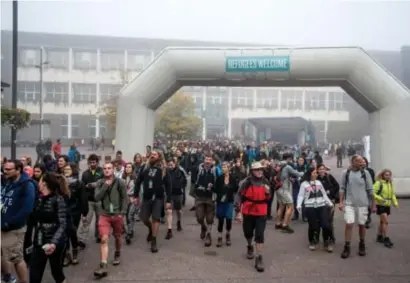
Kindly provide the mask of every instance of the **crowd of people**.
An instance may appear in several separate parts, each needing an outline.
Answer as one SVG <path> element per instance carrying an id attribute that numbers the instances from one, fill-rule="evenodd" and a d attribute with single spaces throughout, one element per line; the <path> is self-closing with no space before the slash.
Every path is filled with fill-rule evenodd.
<path id="1" fill-rule="evenodd" d="M 243 146 L 233 142 L 198 144 L 182 142 L 171 148 L 163 151 L 158 144 L 147 146 L 145 154 L 135 154 L 133 160 L 125 161 L 121 151 L 117 151 L 113 161 L 103 163 L 95 153 L 87 157 L 88 168 L 81 173 L 78 163 L 71 153 L 63 154 L 58 146 L 52 146 L 55 158 L 48 153 L 32 167 L 28 157 L 23 157 L 18 160 L 2 160 L 1 220 L 2 254 L 2 276 L 4 283 L 17 282 L 40 283 L 48 261 L 52 275 L 56 283 L 66 282 L 64 266 L 79 264 L 78 253 L 87 248 L 91 223 L 95 217 L 94 238 L 100 246 L 100 262 L 93 276 L 100 278 L 107 276 L 107 266 L 109 254 L 113 254 L 113 265 L 120 264 L 123 239 L 128 246 L 133 243 L 135 222 L 140 221 L 147 227 L 146 241 L 150 243 L 150 252 L 158 253 L 158 230 L 162 222 L 167 227 L 166 240 L 173 238 L 173 226 L 179 232 L 183 231 L 182 211 L 188 195 L 196 199 L 189 211 L 194 211 L 199 225 L 199 236 L 204 242 L 204 247 L 211 247 L 215 238 L 217 247 L 232 246 L 231 233 L 233 220 L 241 222 L 246 245 L 247 259 L 254 259 L 254 268 L 260 272 L 264 271 L 263 250 L 267 220 L 275 220 L 275 229 L 291 234 L 295 232 L 291 226 L 292 220 L 301 219 L 307 223 L 307 247 L 314 252 L 318 247 L 322 236 L 324 249 L 331 254 L 336 239 L 333 223 L 335 207 L 343 211 L 345 223 L 344 248 L 340 256 L 347 259 L 351 252 L 351 241 L 353 225 L 358 223 L 360 239 L 357 252 L 361 257 L 366 255 L 365 236 L 372 212 L 376 212 L 379 217 L 377 241 L 390 248 L 394 245 L 388 236 L 388 218 L 391 206 L 398 206 L 392 182 L 392 171 L 385 169 L 376 175 L 367 165 L 366 160 L 360 155 L 352 155 L 350 165 L 340 180 L 336 180 L 318 152 L 313 152 L 308 147 L 295 151 L 293 147 L 264 143 L 258 146 L 253 145 Z M 114 250 L 110 251 L 109 240 L 114 235 Z M 217 232 L 213 231 L 213 224 L 216 219 Z M 12 275 L 13 264 L 16 276 Z"/>

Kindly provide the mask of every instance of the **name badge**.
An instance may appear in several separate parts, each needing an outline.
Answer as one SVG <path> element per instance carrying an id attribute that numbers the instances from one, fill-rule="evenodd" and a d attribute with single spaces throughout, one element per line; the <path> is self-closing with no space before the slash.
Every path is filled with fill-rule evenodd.
<path id="1" fill-rule="evenodd" d="M 153 188 L 153 184 L 152 180 L 149 180 L 148 186 L 150 190 L 151 189 Z"/>
<path id="2" fill-rule="evenodd" d="M 112 203 L 110 203 L 109 206 L 109 211 L 110 213 L 114 213 L 114 207 Z"/>

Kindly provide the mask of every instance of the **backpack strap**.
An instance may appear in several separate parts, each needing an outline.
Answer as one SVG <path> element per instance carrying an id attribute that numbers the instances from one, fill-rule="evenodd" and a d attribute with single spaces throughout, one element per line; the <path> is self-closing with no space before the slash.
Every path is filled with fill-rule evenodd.
<path id="1" fill-rule="evenodd" d="M 349 169 L 347 169 L 345 176 L 345 181 L 344 186 L 345 188 L 344 199 L 346 199 L 347 192 L 347 188 L 349 181 L 349 175 L 351 170 Z"/>
<path id="2" fill-rule="evenodd" d="M 376 194 L 379 195 L 381 194 L 383 189 L 383 185 L 381 181 L 379 181 L 379 186 L 377 191 Z"/>

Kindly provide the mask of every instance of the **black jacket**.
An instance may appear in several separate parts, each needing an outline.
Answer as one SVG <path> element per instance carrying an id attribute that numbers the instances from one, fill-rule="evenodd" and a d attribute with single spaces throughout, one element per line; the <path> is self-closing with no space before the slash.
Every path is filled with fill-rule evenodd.
<path id="1" fill-rule="evenodd" d="M 74 177 L 68 177 L 67 180 L 71 194 L 68 200 L 67 207 L 68 205 L 68 210 L 71 215 L 76 215 L 80 214 L 84 216 L 88 215 L 88 210 L 87 193 L 81 181 Z"/>
<path id="2" fill-rule="evenodd" d="M 66 234 L 68 214 L 67 213 L 66 201 L 63 197 L 55 195 L 47 195 L 49 196 L 44 196 L 39 199 L 37 207 L 35 209 L 33 217 L 34 218 L 35 226 L 34 245 L 38 246 L 42 246 L 45 244 L 53 244 L 57 245 L 61 244 L 65 244 L 67 238 Z"/>
<path id="3" fill-rule="evenodd" d="M 214 192 L 217 194 L 217 200 L 216 198 L 217 203 L 221 203 L 222 201 L 222 197 L 225 196 L 225 200 L 222 202 L 227 203 L 233 203 L 234 201 L 234 197 L 238 190 L 238 184 L 236 180 L 233 175 L 230 174 L 229 179 L 229 183 L 227 184 L 226 185 L 224 181 L 225 177 L 223 174 L 216 179 Z"/>
<path id="4" fill-rule="evenodd" d="M 216 168 L 212 167 L 208 170 L 205 169 L 204 164 L 200 164 L 197 177 L 195 184 L 195 196 L 199 199 L 212 199 L 212 198 L 215 182 L 217 178 L 216 172 Z M 213 185 L 212 186 L 208 187 L 209 184 Z"/>
<path id="5" fill-rule="evenodd" d="M 143 185 L 143 200 L 151 200 L 154 198 L 159 200 L 163 200 L 166 195 L 167 199 L 167 203 L 171 201 L 171 189 L 172 187 L 170 174 L 167 168 L 165 170 L 165 174 L 163 177 L 163 170 L 157 165 L 145 165 L 141 168 L 140 173 L 135 184 L 134 192 L 134 196 L 138 199 L 140 193 L 141 185 Z"/>
<path id="6" fill-rule="evenodd" d="M 328 194 L 328 197 L 333 201 L 336 203 L 338 203 L 340 198 L 339 195 L 339 191 L 340 187 L 339 184 L 332 174 L 326 173 L 326 175 L 322 177 L 323 176 L 318 176 L 317 178 L 322 184 L 326 192 L 327 190 Z"/>
<path id="7" fill-rule="evenodd" d="M 246 178 L 247 174 L 246 176 L 245 168 L 241 168 L 236 166 L 233 166 L 231 170 L 232 177 L 236 180 L 237 185 L 239 185 L 239 182 Z"/>
<path id="8" fill-rule="evenodd" d="M 81 182 L 83 184 L 86 191 L 88 200 L 91 201 L 95 201 L 94 195 L 95 193 L 95 189 L 93 188 L 88 188 L 87 185 L 91 183 L 94 183 L 103 178 L 103 170 L 101 167 L 97 167 L 93 175 L 90 169 L 85 170 L 82 175 Z"/>
<path id="9" fill-rule="evenodd" d="M 181 168 L 177 167 L 173 169 L 170 169 L 169 171 L 171 180 L 172 188 L 172 195 L 182 195 L 187 184 L 187 179 L 185 173 Z"/>
<path id="10" fill-rule="evenodd" d="M 190 171 L 191 167 L 191 159 L 189 154 L 187 153 L 183 153 L 181 157 L 178 158 L 179 161 L 179 165 L 188 173 Z"/>

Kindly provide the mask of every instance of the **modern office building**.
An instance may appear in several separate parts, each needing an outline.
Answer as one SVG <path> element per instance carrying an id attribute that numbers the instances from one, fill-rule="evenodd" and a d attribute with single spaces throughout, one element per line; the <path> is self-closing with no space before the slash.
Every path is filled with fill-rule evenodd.
<path id="1" fill-rule="evenodd" d="M 18 107 L 31 111 L 33 119 L 39 119 L 41 88 L 43 95 L 43 115 L 50 123 L 44 127 L 44 137 L 61 138 L 67 143 L 76 140 L 105 137 L 106 141 L 115 138 L 102 109 L 107 102 L 111 103 L 123 85 L 141 72 L 163 48 L 170 46 L 245 46 L 250 44 L 139 38 L 127 38 L 20 32 L 19 37 L 18 98 Z M 185 87 L 181 90 L 191 94 L 195 102 L 197 115 L 203 119 L 204 123 L 203 135 L 207 137 L 224 136 L 234 137 L 251 135 L 261 139 L 283 139 L 288 142 L 295 141 L 296 132 L 310 123 L 315 127 L 316 141 L 359 138 L 366 133 L 368 122 L 367 113 L 340 88 L 249 88 L 199 87 Z M 400 51 L 369 51 L 370 54 L 401 80 L 410 73 L 408 63 L 405 69 L 403 63 L 409 61 L 408 49 L 404 48 Z M 2 81 L 11 82 L 12 37 L 10 31 L 2 31 L 1 36 L 2 66 Z M 19 132 L 17 140 L 35 140 L 39 138 L 38 125 Z M 7 88 L 2 97 L 2 104 L 7 105 L 11 102 L 11 89 Z M 10 136 L 8 129 L 2 129 L 2 142 L 9 142 Z M 253 125 L 259 125 L 259 132 L 249 130 Z M 283 118 L 292 118 L 300 122 L 291 122 Z M 42 85 L 40 82 L 40 73 L 42 69 Z"/>

